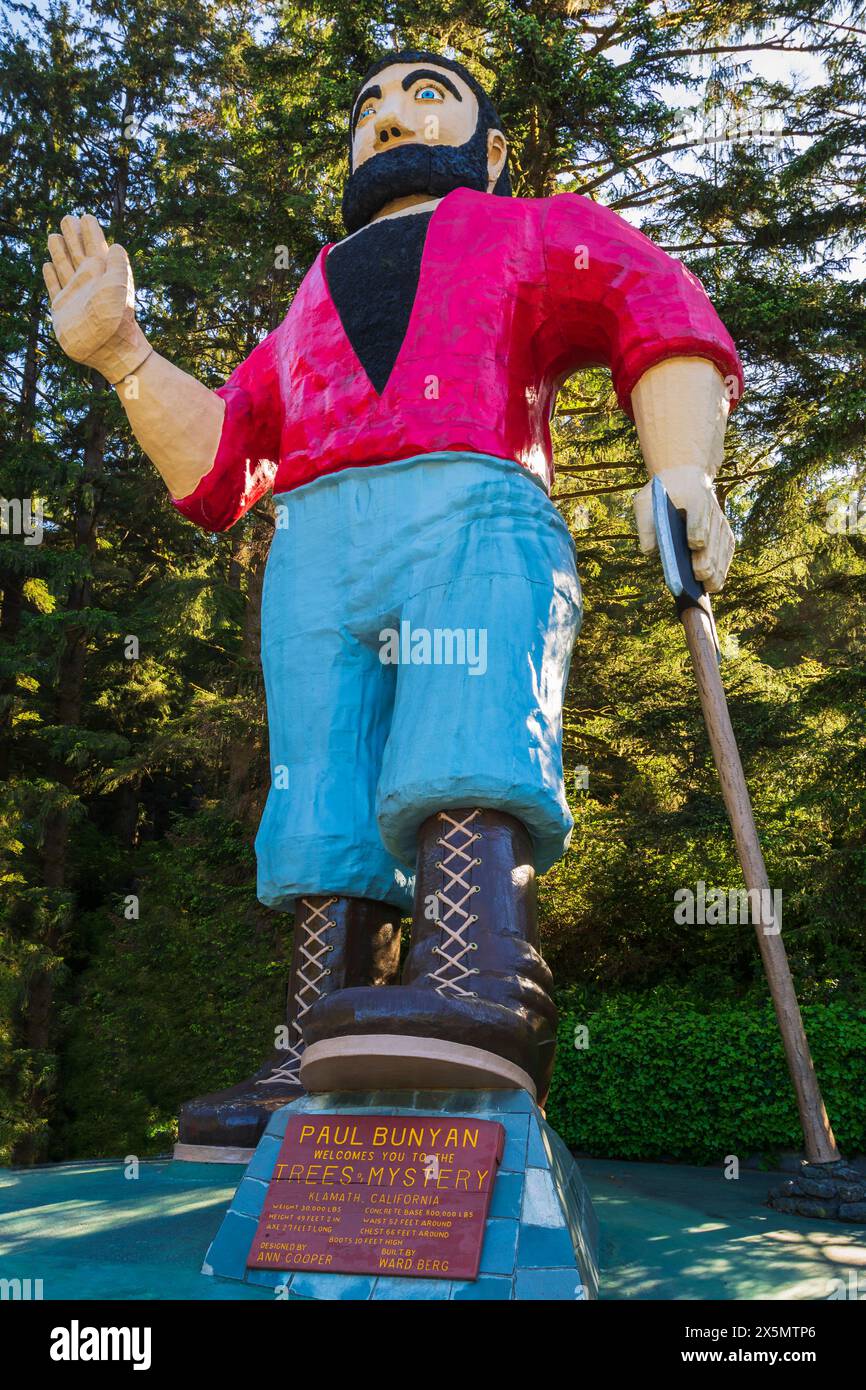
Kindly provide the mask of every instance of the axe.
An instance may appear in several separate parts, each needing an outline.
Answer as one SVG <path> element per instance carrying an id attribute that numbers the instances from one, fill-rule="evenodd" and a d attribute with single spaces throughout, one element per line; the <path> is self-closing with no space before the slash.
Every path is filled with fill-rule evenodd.
<path id="1" fill-rule="evenodd" d="M 768 880 L 751 803 L 720 674 L 720 651 L 709 597 L 694 574 L 685 521 L 674 506 L 658 476 L 653 478 L 651 489 L 654 525 L 666 584 L 673 596 L 684 630 L 697 682 L 704 718 L 750 904 L 758 897 L 761 910 L 751 913 L 796 1096 L 808 1160 L 815 1163 L 837 1162 L 839 1155 L 819 1087 L 781 935 L 781 923 L 775 920 Z"/>

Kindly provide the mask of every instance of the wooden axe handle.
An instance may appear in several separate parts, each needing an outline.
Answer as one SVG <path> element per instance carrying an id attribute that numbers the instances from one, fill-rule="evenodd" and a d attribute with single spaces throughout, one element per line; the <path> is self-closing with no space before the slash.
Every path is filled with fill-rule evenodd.
<path id="1" fill-rule="evenodd" d="M 709 616 L 702 606 L 684 607 L 681 615 L 698 686 L 705 721 L 747 890 L 759 890 L 761 909 L 754 923 L 798 1104 L 808 1159 L 819 1164 L 839 1160 L 839 1154 L 821 1095 L 796 996 L 780 928 L 773 915 L 768 881 L 749 794 L 721 680 Z"/>

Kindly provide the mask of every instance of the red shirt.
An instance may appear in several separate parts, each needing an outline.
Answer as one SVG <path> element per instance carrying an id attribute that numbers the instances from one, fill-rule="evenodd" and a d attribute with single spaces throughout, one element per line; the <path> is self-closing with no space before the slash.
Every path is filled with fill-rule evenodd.
<path id="1" fill-rule="evenodd" d="M 184 515 L 211 531 L 226 530 L 271 487 L 277 494 L 338 470 L 442 451 L 467 451 L 516 460 L 551 482 L 553 471 L 549 420 L 559 385 L 576 370 L 592 365 L 609 366 L 621 407 L 631 416 L 630 393 L 642 374 L 663 359 L 689 355 L 710 359 L 725 377 L 735 378 L 732 407 L 742 390 L 742 372 L 734 345 L 696 277 L 613 212 L 580 195 L 564 194 L 544 199 L 503 198 L 459 188 L 435 207 L 427 232 L 416 295 L 405 338 L 382 394 L 378 395 L 352 349 L 330 295 L 324 272 L 326 245 L 303 280 L 282 323 L 246 359 L 217 393 L 226 401 L 226 414 L 214 464 L 191 495 L 174 503 Z"/>

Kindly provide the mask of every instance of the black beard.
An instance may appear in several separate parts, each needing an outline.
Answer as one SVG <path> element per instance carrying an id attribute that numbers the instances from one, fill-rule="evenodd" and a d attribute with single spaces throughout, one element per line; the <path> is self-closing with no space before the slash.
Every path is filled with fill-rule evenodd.
<path id="1" fill-rule="evenodd" d="M 426 194 L 433 198 L 440 198 L 461 186 L 484 193 L 488 185 L 487 129 L 476 128 L 473 136 L 461 146 L 408 144 L 374 155 L 349 175 L 345 185 L 342 203 L 342 214 L 347 233 L 351 234 L 365 226 L 385 206 L 396 199 L 418 194 Z"/>

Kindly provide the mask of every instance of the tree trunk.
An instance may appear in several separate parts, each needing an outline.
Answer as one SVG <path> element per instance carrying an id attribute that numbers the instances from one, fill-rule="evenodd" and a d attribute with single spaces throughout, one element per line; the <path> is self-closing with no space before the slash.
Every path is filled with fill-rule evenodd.
<path id="1" fill-rule="evenodd" d="M 42 290 L 34 285 L 28 308 L 28 322 L 21 390 L 19 398 L 16 434 L 19 445 L 23 448 L 32 441 L 36 415 L 36 392 L 38 377 L 38 358 L 37 354 L 42 307 Z M 17 639 L 20 628 L 24 597 L 23 593 L 26 576 L 19 563 L 20 557 L 11 547 L 22 545 L 22 538 L 9 535 L 0 542 L 0 641 L 11 646 Z M 11 772 L 11 735 L 16 689 L 15 674 L 11 673 L 0 681 L 0 780 L 5 781 Z M 30 491 L 24 468 L 19 468 L 19 491 Z"/>

